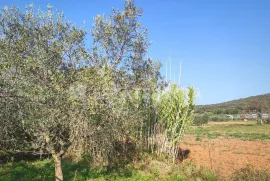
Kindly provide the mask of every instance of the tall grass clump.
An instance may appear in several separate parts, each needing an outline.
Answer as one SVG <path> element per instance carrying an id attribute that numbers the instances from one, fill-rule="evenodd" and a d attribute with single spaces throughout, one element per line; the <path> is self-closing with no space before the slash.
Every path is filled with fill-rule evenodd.
<path id="1" fill-rule="evenodd" d="M 157 94 L 155 98 L 158 109 L 157 111 L 158 123 L 154 127 L 154 131 L 155 135 L 153 135 L 154 142 L 157 153 L 161 155 L 165 153 L 169 155 L 172 160 L 175 161 L 180 151 L 178 145 L 186 130 L 188 126 L 192 124 L 194 117 L 193 115 L 194 105 L 195 90 L 191 87 L 187 89 L 179 88 L 176 84 L 172 84 L 171 86 Z"/>

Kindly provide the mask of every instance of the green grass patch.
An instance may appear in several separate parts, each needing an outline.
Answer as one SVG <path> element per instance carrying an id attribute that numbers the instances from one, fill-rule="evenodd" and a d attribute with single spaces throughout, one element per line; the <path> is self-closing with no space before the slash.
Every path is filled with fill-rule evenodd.
<path id="1" fill-rule="evenodd" d="M 114 181 L 174 181 L 205 180 L 214 181 L 218 180 L 214 172 L 205 167 L 199 166 L 191 162 L 186 162 L 176 165 L 169 163 L 165 161 L 159 161 L 151 156 L 148 155 L 139 161 L 133 163 L 122 167 L 113 168 L 115 169 L 108 171 L 105 169 L 93 169 L 89 168 L 89 163 L 83 162 L 74 163 L 68 160 L 63 160 L 63 173 L 65 181 L 109 181 L 107 180 Z M 51 181 L 55 180 L 54 175 L 54 171 L 53 162 L 50 158 L 45 160 L 37 161 L 23 161 L 0 165 L 0 181 L 16 181 L 18 180 L 23 181 Z"/>
<path id="2" fill-rule="evenodd" d="M 192 135 L 196 135 L 196 140 L 201 140 L 201 136 L 205 136 L 209 138 L 212 139 L 222 136 L 227 137 L 232 137 L 241 139 L 254 140 L 266 140 L 270 139 L 270 125 L 263 125 L 263 126 L 252 123 L 248 124 L 238 125 L 237 124 L 233 125 L 214 125 L 208 126 L 210 125 L 202 126 L 192 126 L 187 132 L 187 134 Z"/>
<path id="3" fill-rule="evenodd" d="M 253 133 L 231 133 L 226 135 L 228 135 L 228 136 L 237 138 L 241 139 L 252 140 L 265 140 L 270 139 L 270 135 L 265 134 Z"/>
<path id="4" fill-rule="evenodd" d="M 130 165 L 123 167 L 119 167 L 108 172 L 106 169 L 101 170 L 97 169 L 91 169 L 88 164 L 80 162 L 79 163 L 75 163 L 65 160 L 67 161 L 63 161 L 63 170 L 64 180 L 69 181 L 109 181 L 107 180 L 116 181 L 152 181 L 158 180 L 165 181 L 183 181 L 182 177 L 178 175 L 168 175 L 164 178 L 160 177 L 160 168 L 145 169 L 139 170 L 140 169 L 135 169 Z M 30 162 L 26 161 L 22 161 L 15 163 L 11 163 L 3 165 L 0 165 L 0 180 L 3 181 L 18 181 L 16 180 L 25 181 L 51 181 L 55 180 L 54 175 L 54 169 L 52 160 L 48 159 L 46 160 Z"/>
<path id="5" fill-rule="evenodd" d="M 217 138 L 218 137 L 223 135 L 219 133 L 207 133 L 207 137 L 211 139 Z"/>
<path id="6" fill-rule="evenodd" d="M 196 141 L 201 141 L 201 136 L 200 135 L 196 135 Z"/>
<path id="7" fill-rule="evenodd" d="M 77 180 L 75 181 L 98 180 L 115 180 L 124 181 L 128 180 L 132 181 L 138 180 L 147 181 L 151 180 L 151 176 L 146 176 L 135 171 L 128 167 L 120 168 L 116 170 L 111 171 L 111 172 L 104 170 L 93 169 L 89 168 L 88 164 L 80 162 L 79 163 L 75 163 L 65 160 L 67 161 L 63 161 L 63 170 L 64 180 L 70 181 Z M 46 181 L 55 180 L 54 175 L 54 168 L 52 160 L 49 159 L 45 160 L 32 162 L 22 161 L 15 163 L 10 163 L 5 165 L 1 165 L 0 170 L 0 181 L 14 181 L 18 180 L 23 181 Z"/>

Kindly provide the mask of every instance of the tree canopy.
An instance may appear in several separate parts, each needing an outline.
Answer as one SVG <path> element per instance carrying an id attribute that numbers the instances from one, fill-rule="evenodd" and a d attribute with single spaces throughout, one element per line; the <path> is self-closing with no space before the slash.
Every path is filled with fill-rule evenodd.
<path id="1" fill-rule="evenodd" d="M 77 27 L 65 19 L 63 12 L 58 12 L 48 5 L 46 13 L 40 10 L 36 11 L 34 5 L 26 6 L 26 12 L 22 12 L 14 6 L 10 8 L 5 7 L 0 13 L 0 103 L 0 136 L 1 151 L 7 152 L 24 151 L 31 152 L 35 154 L 49 154 L 54 158 L 56 180 L 64 180 L 60 162 L 64 154 L 70 153 L 78 156 L 87 153 L 94 162 L 105 162 L 115 155 L 115 147 L 120 140 L 124 145 L 130 140 L 136 141 L 137 149 L 149 149 L 171 155 L 174 160 L 178 152 L 177 145 L 186 127 L 193 120 L 194 98 L 194 91 L 192 87 L 186 90 L 175 85 L 166 88 L 159 71 L 161 64 L 147 57 L 149 42 L 147 38 L 147 30 L 137 21 L 142 13 L 141 9 L 135 6 L 133 0 L 125 0 L 124 11 L 113 9 L 109 17 L 98 15 L 94 19 L 94 25 L 90 33 L 93 38 L 93 44 L 91 49 L 87 50 L 85 46 L 85 37 L 88 32 Z M 161 145 L 158 138 L 161 134 L 165 141 Z"/>

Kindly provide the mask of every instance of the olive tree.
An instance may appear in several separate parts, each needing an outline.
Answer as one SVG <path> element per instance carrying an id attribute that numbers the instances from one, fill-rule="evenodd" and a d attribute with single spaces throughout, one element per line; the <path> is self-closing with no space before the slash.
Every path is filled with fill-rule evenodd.
<path id="1" fill-rule="evenodd" d="M 1 102 L 4 107 L 5 114 L 1 114 L 1 121 L 5 122 L 1 125 L 1 129 L 5 128 L 11 123 L 15 123 L 16 126 L 8 127 L 9 135 L 15 127 L 23 131 L 23 134 L 29 137 L 23 141 L 31 148 L 30 151 L 42 153 L 46 152 L 52 155 L 55 165 L 55 172 L 56 180 L 63 180 L 61 164 L 61 158 L 69 146 L 72 142 L 71 131 L 76 120 L 76 116 L 73 110 L 69 92 L 70 86 L 76 79 L 76 74 L 79 62 L 83 59 L 85 53 L 83 41 L 86 33 L 64 19 L 63 13 L 59 12 L 56 16 L 49 5 L 48 12 L 43 12 L 39 10 L 36 13 L 32 4 L 26 8 L 25 14 L 21 12 L 15 7 L 8 8 L 6 7 L 1 11 L 0 18 L 1 47 L 0 51 L 1 73 Z M 14 116 L 7 116 L 9 112 L 13 112 Z"/>
<path id="2" fill-rule="evenodd" d="M 136 7 L 133 0 L 126 0 L 123 11 L 113 8 L 110 17 L 106 17 L 99 15 L 94 18 L 94 26 L 91 32 L 93 39 L 93 47 L 90 56 L 90 65 L 97 67 L 106 67 L 110 75 L 106 74 L 111 80 L 111 85 L 110 90 L 115 100 L 109 100 L 106 102 L 112 102 L 111 113 L 113 118 L 116 123 L 117 137 L 128 139 L 128 137 L 137 138 L 137 137 L 142 138 L 143 127 L 146 123 L 145 108 L 141 103 L 143 97 L 146 99 L 150 100 L 150 93 L 156 90 L 161 82 L 159 71 L 161 64 L 146 57 L 149 45 L 147 30 L 138 22 L 138 18 L 142 15 L 142 11 L 140 8 Z"/>

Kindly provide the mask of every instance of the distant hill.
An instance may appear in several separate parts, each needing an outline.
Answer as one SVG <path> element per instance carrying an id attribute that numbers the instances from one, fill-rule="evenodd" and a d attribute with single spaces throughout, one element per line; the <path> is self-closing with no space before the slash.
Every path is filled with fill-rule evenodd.
<path id="1" fill-rule="evenodd" d="M 246 98 L 239 99 L 226 102 L 222 103 L 206 105 L 197 105 L 195 108 L 195 112 L 198 113 L 211 112 L 214 114 L 235 114 L 251 112 L 256 112 L 256 110 L 260 109 L 265 113 L 270 113 L 270 93 L 267 94 L 254 96 L 253 96 Z"/>

